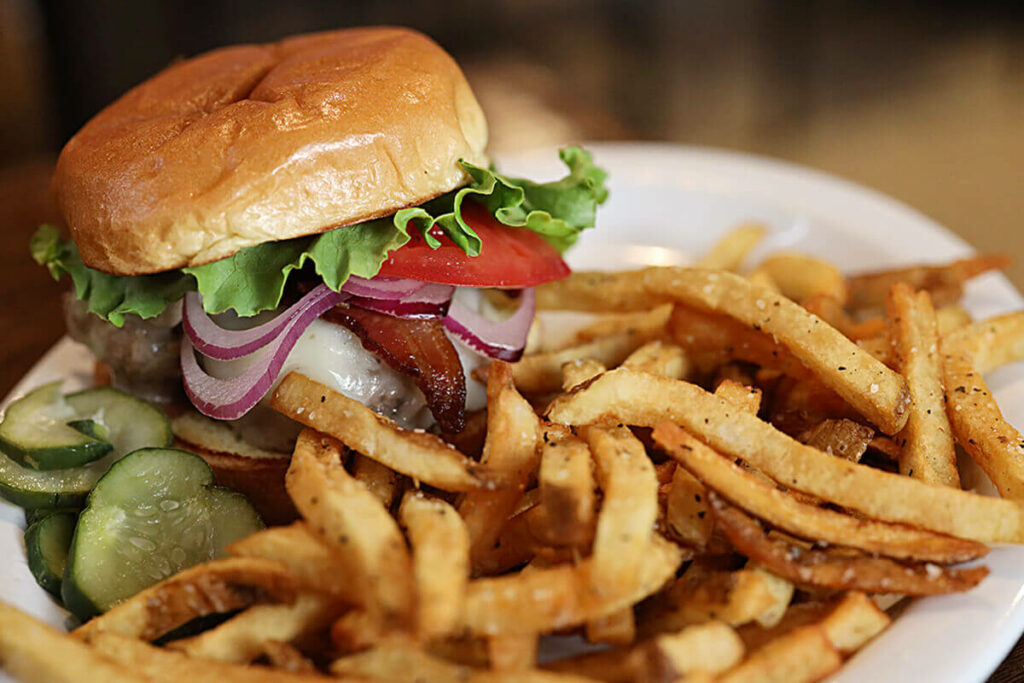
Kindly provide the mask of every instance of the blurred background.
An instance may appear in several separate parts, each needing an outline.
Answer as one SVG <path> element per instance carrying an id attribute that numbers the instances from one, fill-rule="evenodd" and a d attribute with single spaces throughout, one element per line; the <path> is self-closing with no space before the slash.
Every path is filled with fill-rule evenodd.
<path id="1" fill-rule="evenodd" d="M 39 222 L 55 218 L 46 183 L 61 144 L 91 116 L 124 91 L 176 59 L 229 43 L 271 40 L 294 33 L 345 26 L 386 23 L 411 25 L 433 36 L 461 62 L 490 119 L 493 153 L 588 139 L 642 139 L 724 147 L 791 160 L 855 180 L 903 200 L 961 234 L 981 251 L 1011 251 L 1017 262 L 1010 274 L 1019 287 L 1024 281 L 1024 3 L 904 2 L 721 0 L 560 0 L 423 1 L 199 0 L 168 2 L 117 0 L 0 0 L 0 218 L 9 237 L 0 248 L 0 295 L 6 302 L 0 323 L 6 331 L 23 327 L 60 290 L 26 256 L 27 237 Z M 16 333 L 25 337 L 0 375 L 3 391 L 62 331 L 56 309 L 51 317 Z"/>

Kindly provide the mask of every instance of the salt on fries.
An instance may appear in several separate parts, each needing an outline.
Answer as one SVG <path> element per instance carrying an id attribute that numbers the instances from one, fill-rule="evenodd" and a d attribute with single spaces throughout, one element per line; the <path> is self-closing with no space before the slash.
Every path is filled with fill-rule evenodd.
<path id="1" fill-rule="evenodd" d="M 461 453 L 436 435 L 405 429 L 300 374 L 286 376 L 271 399 L 273 407 L 307 426 L 296 445 L 285 483 L 302 521 L 261 531 L 228 547 L 230 557 L 194 567 L 135 596 L 66 637 L 0 604 L 0 657 L 17 676 L 45 681 L 306 681 L 326 678 L 393 681 L 814 681 L 830 674 L 891 622 L 871 595 L 924 595 L 966 590 L 985 577 L 985 567 L 953 567 L 985 556 L 985 542 L 1024 543 L 1024 440 L 1002 417 L 980 375 L 1024 356 L 1024 313 L 973 324 L 955 301 L 966 279 L 1004 263 L 993 257 L 846 278 L 830 263 L 802 254 L 775 254 L 744 274 L 739 271 L 764 230 L 745 225 L 724 237 L 697 269 L 659 268 L 619 274 L 580 273 L 538 289 L 540 306 L 594 312 L 600 316 L 558 347 L 527 355 L 519 364 L 494 363 L 486 370 L 488 406 L 467 436 L 444 435 L 466 450 Z M 964 447 L 998 485 L 1002 500 L 961 491 L 953 454 L 954 441 Z M 572 632 L 607 649 L 551 662 L 538 661 L 542 637 Z M 175 629 L 213 614 L 219 623 L 186 636 Z"/>

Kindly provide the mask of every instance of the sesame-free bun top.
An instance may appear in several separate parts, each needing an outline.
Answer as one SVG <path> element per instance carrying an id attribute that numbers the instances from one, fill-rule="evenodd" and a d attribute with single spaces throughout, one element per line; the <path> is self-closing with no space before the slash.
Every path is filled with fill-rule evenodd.
<path id="1" fill-rule="evenodd" d="M 94 117 L 63 148 L 53 180 L 58 202 L 86 265 L 113 274 L 136 275 L 198 265 L 224 258 L 252 245 L 312 234 L 382 216 L 419 204 L 467 183 L 458 159 L 486 165 L 487 122 L 457 63 L 432 40 L 414 31 L 398 28 L 361 28 L 298 36 L 273 44 L 226 47 L 174 64 L 135 88 Z"/>

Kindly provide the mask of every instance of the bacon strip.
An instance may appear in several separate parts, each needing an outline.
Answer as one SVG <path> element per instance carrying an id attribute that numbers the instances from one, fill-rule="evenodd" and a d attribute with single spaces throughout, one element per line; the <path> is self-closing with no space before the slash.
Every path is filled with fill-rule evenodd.
<path id="1" fill-rule="evenodd" d="M 327 321 L 344 326 L 358 336 L 364 348 L 378 357 L 395 370 L 412 377 L 425 396 L 429 409 L 443 431 L 453 433 L 461 432 L 465 427 L 466 383 L 462 365 L 455 347 L 446 335 L 439 319 L 404 319 L 358 308 L 339 305 L 327 312 L 323 317 Z"/>

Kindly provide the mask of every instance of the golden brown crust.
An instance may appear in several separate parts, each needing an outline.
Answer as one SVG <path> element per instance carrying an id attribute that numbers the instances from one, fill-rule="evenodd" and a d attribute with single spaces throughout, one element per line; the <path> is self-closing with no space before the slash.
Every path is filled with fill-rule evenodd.
<path id="1" fill-rule="evenodd" d="M 362 28 L 298 36 L 274 44 L 227 47 L 172 65 L 104 109 L 68 142 L 59 159 L 53 182 L 60 206 L 87 266 L 115 274 L 136 275 L 201 264 L 229 256 L 246 246 L 311 234 L 381 216 L 423 202 L 466 183 L 458 158 L 484 165 L 487 133 L 483 115 L 458 66 L 437 44 L 421 34 L 402 28 Z"/>

